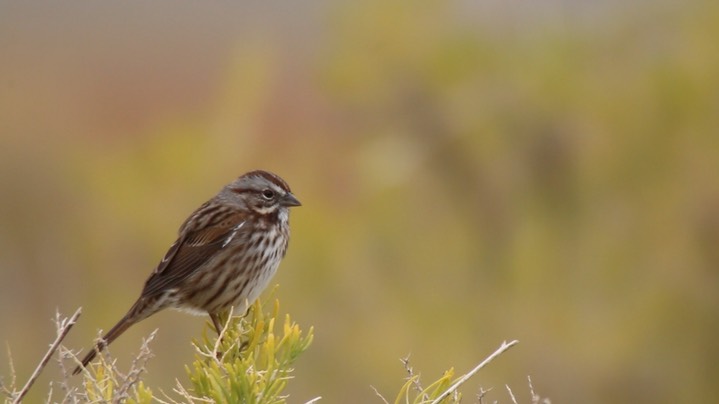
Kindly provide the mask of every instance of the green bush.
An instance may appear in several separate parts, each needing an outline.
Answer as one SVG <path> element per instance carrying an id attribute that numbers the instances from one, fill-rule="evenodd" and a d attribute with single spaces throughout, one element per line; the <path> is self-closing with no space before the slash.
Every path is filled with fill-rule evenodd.
<path id="1" fill-rule="evenodd" d="M 189 381 L 184 384 L 178 381 L 173 396 L 162 391 L 160 396 L 142 382 L 146 361 L 152 356 L 149 346 L 155 335 L 154 331 L 143 343 L 139 353 L 126 372 L 121 371 L 106 351 L 100 355 L 98 360 L 83 370 L 80 387 L 72 387 L 78 381 L 68 371 L 80 362 L 74 353 L 59 344 L 79 317 L 80 309 L 71 318 L 63 319 L 57 313 L 56 320 L 58 336 L 43 360 L 24 387 L 18 389 L 12 359 L 10 364 L 11 376 L 9 384 L 0 384 L 0 391 L 6 395 L 6 403 L 20 402 L 56 350 L 60 351 L 58 363 L 63 375 L 61 382 L 51 383 L 49 392 L 45 396 L 47 402 L 90 402 L 94 403 L 117 402 L 148 404 L 152 402 L 171 403 L 221 403 L 274 404 L 285 403 L 288 397 L 283 392 L 294 371 L 293 364 L 309 347 L 313 339 L 313 327 L 305 333 L 287 314 L 281 315 L 279 301 L 275 299 L 271 310 L 267 310 L 258 299 L 244 316 L 233 316 L 232 310 L 222 315 L 223 329 L 218 336 L 208 321 L 201 339 L 193 341 L 196 352 L 195 361 L 185 368 Z M 495 358 L 518 342 L 505 343 L 471 371 L 455 379 L 453 369 L 446 370 L 441 377 L 424 388 L 410 365 L 408 358 L 402 360 L 408 375 L 405 383 L 399 390 L 394 403 L 434 404 L 443 403 L 459 403 L 462 397 L 457 388 Z M 530 382 L 533 403 L 539 403 L 540 398 L 533 393 Z M 389 403 L 378 391 L 377 396 L 385 403 Z M 483 389 L 478 399 L 481 404 L 484 393 Z M 512 401 L 517 402 L 507 386 Z M 311 403 L 321 399 L 317 396 Z M 57 384 L 61 389 L 52 389 Z"/>

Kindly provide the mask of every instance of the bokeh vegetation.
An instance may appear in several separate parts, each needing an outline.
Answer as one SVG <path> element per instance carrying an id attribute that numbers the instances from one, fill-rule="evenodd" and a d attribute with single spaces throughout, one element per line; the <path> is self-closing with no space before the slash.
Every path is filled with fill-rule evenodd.
<path id="1" fill-rule="evenodd" d="M 277 277 L 282 304 L 300 324 L 315 325 L 315 342 L 296 366 L 304 381 L 287 387 L 298 403 L 320 395 L 328 402 L 379 402 L 371 386 L 391 398 L 406 375 L 398 359 L 409 354 L 426 381 L 439 379 L 445 369 L 468 370 L 503 340 L 518 339 L 522 343 L 476 378 L 476 389 L 511 384 L 520 402 L 529 402 L 528 392 L 519 391 L 530 374 L 535 388 L 554 402 L 719 402 L 719 138 L 719 4 L 700 0 L 677 4 L 660 1 L 590 3 L 510 2 L 517 6 L 434 1 L 345 2 L 299 10 L 284 2 L 273 9 L 172 4 L 173 19 L 155 6 L 92 5 L 88 8 L 0 4 L 0 175 L 0 338 L 11 346 L 19 378 L 31 372 L 53 334 L 51 314 L 84 305 L 84 315 L 64 344 L 87 348 L 98 328 L 109 328 L 138 296 L 143 281 L 174 239 L 173 233 L 187 214 L 238 174 L 259 167 L 277 172 L 288 181 L 304 205 L 292 213 L 292 245 Z M 164 312 L 132 328 L 113 347 L 113 353 L 128 364 L 139 339 L 159 327 L 146 383 L 170 390 L 194 354 L 190 341 L 202 330 L 203 319 Z"/>

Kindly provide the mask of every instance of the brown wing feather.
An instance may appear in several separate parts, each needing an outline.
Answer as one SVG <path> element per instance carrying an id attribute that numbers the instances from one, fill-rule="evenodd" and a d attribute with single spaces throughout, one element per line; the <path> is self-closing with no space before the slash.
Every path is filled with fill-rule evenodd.
<path id="1" fill-rule="evenodd" d="M 193 274 L 195 270 L 211 259 L 225 247 L 230 237 L 241 237 L 237 233 L 242 232 L 242 226 L 244 222 L 239 215 L 234 215 L 213 226 L 187 232 L 178 239 L 170 248 L 156 269 L 146 282 L 141 296 L 151 296 L 176 286 Z"/>

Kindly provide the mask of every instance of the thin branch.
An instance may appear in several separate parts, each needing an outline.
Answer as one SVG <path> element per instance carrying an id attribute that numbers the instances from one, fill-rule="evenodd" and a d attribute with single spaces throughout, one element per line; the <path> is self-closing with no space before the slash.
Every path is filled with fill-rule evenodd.
<path id="1" fill-rule="evenodd" d="M 172 390 L 179 394 L 186 399 L 188 403 L 192 403 L 201 401 L 202 402 L 213 403 L 214 401 L 212 399 L 193 396 L 188 392 L 178 379 L 176 379 L 176 387 Z M 166 393 L 165 397 L 172 400 Z"/>
<path id="2" fill-rule="evenodd" d="M 509 385 L 505 385 L 506 388 L 512 400 L 512 403 L 514 404 L 518 404 L 516 399 Z"/>
<path id="3" fill-rule="evenodd" d="M 320 396 L 317 397 L 305 403 L 306 404 L 313 404 L 317 402 L 323 398 Z"/>
<path id="4" fill-rule="evenodd" d="M 153 399 L 159 403 L 162 404 L 171 404 L 170 402 L 162 400 L 162 399 L 153 396 Z M 161 389 L 159 389 L 160 392 L 167 397 L 167 394 Z M 174 400 L 172 400 L 172 403 L 177 404 L 178 402 Z"/>
<path id="5" fill-rule="evenodd" d="M 477 400 L 479 404 L 483 404 L 483 400 L 486 394 L 492 390 L 492 388 L 490 388 L 486 390 L 483 389 L 485 388 L 480 387 L 479 392 L 477 395 Z"/>
<path id="6" fill-rule="evenodd" d="M 230 326 L 234 312 L 234 306 L 229 309 L 228 316 L 221 330 L 218 330 L 218 336 L 215 343 L 213 350 L 214 355 L 214 359 L 220 368 L 224 370 L 224 369 L 221 365 L 221 361 L 219 357 L 219 352 L 222 341 Z"/>
<path id="7" fill-rule="evenodd" d="M 380 397 L 385 404 L 389 404 L 389 403 L 385 398 L 374 386 L 370 385 L 370 386 L 374 391 L 377 396 Z"/>
<path id="8" fill-rule="evenodd" d="M 549 404 L 552 402 L 548 399 L 542 399 L 539 395 L 535 393 L 533 385 L 531 378 L 532 377 L 528 375 L 527 377 L 531 396 L 531 400 L 532 404 Z"/>
<path id="9" fill-rule="evenodd" d="M 50 382 L 49 389 L 46 400 L 46 403 L 50 403 L 53 393 L 53 384 L 54 383 Z"/>
<path id="10" fill-rule="evenodd" d="M 62 375 L 62 379 L 59 383 L 60 387 L 65 394 L 61 402 L 66 403 L 72 398 L 72 403 L 77 404 L 79 401 L 75 394 L 74 395 L 76 388 L 71 388 L 69 384 L 69 379 L 70 375 L 65 364 L 65 360 L 75 356 L 67 348 L 62 345 L 58 346 L 58 354 L 56 357 L 56 361 Z M 58 310 L 56 311 L 55 320 L 55 326 L 58 331 L 62 328 L 63 320 Z M 51 402 L 51 395 L 49 395 L 47 402 Z"/>
<path id="11" fill-rule="evenodd" d="M 0 377 L 0 388 L 4 394 L 11 398 L 12 398 L 15 388 L 17 380 L 16 379 L 17 377 L 11 350 L 8 342 L 6 342 L 6 349 L 8 358 L 11 377 L 10 385 L 7 387 Z"/>
<path id="12" fill-rule="evenodd" d="M 530 391 L 531 400 L 532 404 L 537 404 L 540 402 L 541 398 L 535 393 L 530 375 L 528 375 L 527 378 Z"/>
<path id="13" fill-rule="evenodd" d="M 517 339 L 507 343 L 506 341 L 493 353 L 468 373 L 463 376 L 456 382 L 445 391 L 436 399 L 431 404 L 437 404 L 454 392 L 459 386 L 465 382 L 499 355 L 500 355 L 510 348 L 518 343 Z"/>
<path id="14" fill-rule="evenodd" d="M 130 369 L 127 374 L 122 377 L 122 383 L 116 389 L 116 397 L 123 399 L 129 397 L 130 389 L 140 380 L 140 376 L 144 370 L 148 360 L 152 357 L 152 353 L 149 347 L 149 345 L 155 337 L 158 331 L 156 328 L 150 335 L 142 340 L 140 351 L 132 361 Z"/>
<path id="15" fill-rule="evenodd" d="M 61 389 L 65 392 L 65 396 L 61 402 L 63 403 L 67 402 L 71 397 L 73 403 L 79 403 L 78 398 L 74 395 L 76 388 L 69 386 L 69 374 L 64 362 L 67 359 L 76 357 L 73 353 L 65 347 L 61 345 L 58 350 L 58 355 L 56 360 L 63 376 L 63 378 L 60 384 Z M 56 325 L 58 329 L 61 327 L 61 320 L 58 318 L 56 321 Z"/>
<path id="16" fill-rule="evenodd" d="M 411 380 L 414 387 L 417 392 L 420 393 L 425 401 L 428 400 L 427 394 L 422 394 L 424 390 L 419 380 L 419 376 L 415 377 L 414 370 L 409 361 L 410 355 L 409 353 L 405 358 L 400 359 L 404 367 L 408 374 L 407 380 Z"/>
<path id="17" fill-rule="evenodd" d="M 32 375 L 13 402 L 13 404 L 20 403 L 39 376 L 44 367 L 46 366 L 52 356 L 66 336 L 81 314 L 82 309 L 80 306 L 70 319 L 66 319 L 61 322 L 61 327 L 58 331 L 58 335 L 56 339 L 52 344 L 39 364 L 34 371 Z"/>

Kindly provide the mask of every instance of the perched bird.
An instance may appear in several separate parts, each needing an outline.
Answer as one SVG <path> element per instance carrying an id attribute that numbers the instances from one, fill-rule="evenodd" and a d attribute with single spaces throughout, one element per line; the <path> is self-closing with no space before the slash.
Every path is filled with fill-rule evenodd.
<path id="1" fill-rule="evenodd" d="M 77 374 L 101 351 L 132 325 L 166 308 L 178 309 L 196 314 L 208 313 L 219 335 L 221 328 L 219 313 L 231 307 L 237 307 L 241 313 L 247 309 L 246 304 L 254 302 L 269 283 L 286 253 L 289 239 L 289 208 L 301 205 L 285 181 L 273 173 L 258 170 L 244 174 L 220 190 L 218 194 L 199 207 L 180 227 L 178 238 L 147 280 L 139 298 L 120 321 L 108 332 L 82 360 L 82 366 L 78 366 L 72 374 Z"/>

